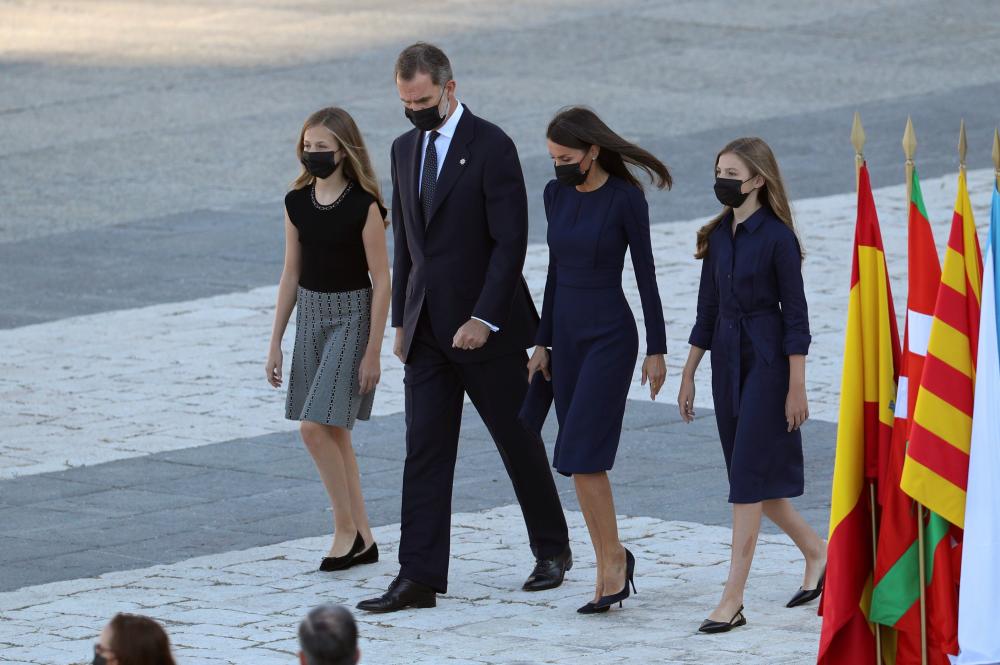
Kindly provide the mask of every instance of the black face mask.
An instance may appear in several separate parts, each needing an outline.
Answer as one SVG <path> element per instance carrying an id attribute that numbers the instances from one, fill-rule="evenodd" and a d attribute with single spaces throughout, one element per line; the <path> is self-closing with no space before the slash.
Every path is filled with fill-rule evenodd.
<path id="1" fill-rule="evenodd" d="M 324 151 L 322 152 L 303 152 L 301 161 L 307 172 L 311 175 L 319 179 L 325 179 L 334 173 L 339 165 L 335 157 L 336 151 Z"/>
<path id="2" fill-rule="evenodd" d="M 567 186 L 575 187 L 583 184 L 586 180 L 590 170 L 593 165 L 594 159 L 591 159 L 591 162 L 586 171 L 581 171 L 580 169 L 582 162 L 567 164 L 559 164 L 554 166 L 555 174 L 558 181 Z"/>
<path id="3" fill-rule="evenodd" d="M 404 108 L 404 114 L 419 131 L 427 132 L 436 129 L 442 124 L 444 119 L 447 115 L 448 111 L 446 110 L 444 116 L 440 112 L 439 107 L 446 94 L 446 90 L 444 90 L 436 105 L 427 108 L 416 110 L 412 110 L 408 108 Z"/>
<path id="4" fill-rule="evenodd" d="M 744 184 L 756 176 L 752 176 L 746 180 L 742 181 L 736 179 L 732 179 L 717 177 L 714 189 L 716 195 L 721 204 L 734 208 L 737 208 L 743 204 L 749 195 L 749 192 L 745 193 L 741 191 L 742 184 Z"/>

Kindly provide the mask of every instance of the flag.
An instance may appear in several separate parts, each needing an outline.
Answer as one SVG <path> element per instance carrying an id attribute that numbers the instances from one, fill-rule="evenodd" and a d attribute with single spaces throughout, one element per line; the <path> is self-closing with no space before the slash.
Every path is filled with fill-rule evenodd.
<path id="1" fill-rule="evenodd" d="M 877 476 L 880 451 L 889 451 L 893 418 L 893 403 L 898 375 L 899 341 L 883 247 L 867 167 L 863 163 L 859 173 L 858 204 L 849 299 L 832 495 L 826 583 L 820 609 L 823 619 L 818 658 L 818 665 L 868 665 L 876 662 L 874 628 L 868 619 L 874 566 L 870 493 Z"/>
<path id="2" fill-rule="evenodd" d="M 928 347 L 916 402 L 900 485 L 903 491 L 931 510 L 927 532 L 929 588 L 927 624 L 929 651 L 947 654 L 957 654 L 958 596 L 961 530 L 964 518 L 974 397 L 975 367 L 978 338 L 983 265 L 963 169 L 959 174 L 958 190 L 953 221 L 929 334 Z"/>
<path id="3" fill-rule="evenodd" d="M 922 664 L 919 596 L 920 592 L 917 505 L 899 487 L 912 415 L 918 393 L 936 297 L 941 276 L 940 263 L 923 201 L 918 174 L 915 168 L 912 173 L 908 219 L 908 297 L 903 349 L 896 399 L 890 452 L 884 480 L 879 489 L 882 506 L 870 620 L 896 629 L 896 665 L 918 665 Z M 929 665 L 947 665 L 948 661 L 942 649 L 928 648 Z M 925 538 L 925 560 L 929 562 L 938 543 Z M 947 533 L 947 523 L 928 528 L 925 535 Z M 925 586 L 932 578 L 932 570 L 929 566 L 925 573 Z"/>
<path id="4" fill-rule="evenodd" d="M 962 575 L 966 582 L 960 589 L 958 632 L 960 653 L 955 662 L 959 665 L 1000 665 L 1000 633 L 997 629 L 997 618 L 1000 614 L 1000 532 L 1000 490 L 997 483 L 1000 473 L 1000 360 L 997 353 L 1000 342 L 1000 325 L 997 320 L 1000 309 L 1000 194 L 995 187 L 993 194 L 991 221 L 987 243 L 980 324 L 976 379 L 965 514 L 962 562 Z"/>
<path id="5" fill-rule="evenodd" d="M 959 528 L 963 527 L 974 395 L 975 365 L 977 349 L 983 264 L 967 189 L 965 173 L 963 169 L 959 174 L 958 195 L 929 337 L 927 353 L 900 485 L 906 493 Z"/>

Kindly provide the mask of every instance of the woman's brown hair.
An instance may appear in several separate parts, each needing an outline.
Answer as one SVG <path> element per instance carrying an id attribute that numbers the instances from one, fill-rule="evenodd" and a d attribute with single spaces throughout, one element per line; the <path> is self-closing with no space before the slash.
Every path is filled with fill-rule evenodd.
<path id="1" fill-rule="evenodd" d="M 333 134 L 346 155 L 346 159 L 342 158 L 345 177 L 355 182 L 374 197 L 379 207 L 385 209 L 379 182 L 372 166 L 368 151 L 360 131 L 350 114 L 340 107 L 328 107 L 319 110 L 309 116 L 304 123 L 297 142 L 296 153 L 301 162 L 304 150 L 304 135 L 307 130 L 316 126 L 323 126 Z M 299 189 L 314 182 L 315 178 L 303 167 L 299 175 L 291 184 L 291 189 Z"/>
<path id="2" fill-rule="evenodd" d="M 666 165 L 646 150 L 624 139 L 608 127 L 591 109 L 581 106 L 571 106 L 562 108 L 551 121 L 547 129 L 546 136 L 555 143 L 570 148 L 587 150 L 592 146 L 597 146 L 601 149 L 598 154 L 597 161 L 607 172 L 631 183 L 642 190 L 642 185 L 625 164 L 631 164 L 646 172 L 656 187 L 669 189 L 672 184 L 672 177 Z"/>
<path id="3" fill-rule="evenodd" d="M 163 628 L 151 618 L 139 615 L 120 613 L 114 616 L 110 623 L 110 647 L 119 665 L 176 665 L 170 650 L 169 638 Z"/>
<path id="4" fill-rule="evenodd" d="M 765 180 L 757 199 L 797 235 L 790 206 L 777 162 L 772 151 L 765 141 L 756 137 L 743 137 L 730 142 L 718 153 L 715 162 L 716 168 L 722 155 L 733 154 L 745 164 L 751 173 L 751 178 L 759 175 Z M 695 259 L 703 259 L 708 255 L 709 237 L 722 221 L 733 209 L 725 205 L 721 212 L 699 230 L 697 234 Z"/>

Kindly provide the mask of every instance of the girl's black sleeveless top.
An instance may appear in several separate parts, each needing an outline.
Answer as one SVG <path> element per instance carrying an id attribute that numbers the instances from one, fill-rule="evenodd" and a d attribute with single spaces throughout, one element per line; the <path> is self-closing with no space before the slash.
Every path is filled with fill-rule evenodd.
<path id="1" fill-rule="evenodd" d="M 356 182 L 350 181 L 342 195 L 331 205 L 321 205 L 316 201 L 313 184 L 288 192 L 285 198 L 285 206 L 291 222 L 297 228 L 301 251 L 301 271 L 298 286 L 316 292 L 338 292 L 365 289 L 371 286 L 362 235 L 371 204 L 377 200 Z M 388 213 L 379 205 L 383 218 Z"/>

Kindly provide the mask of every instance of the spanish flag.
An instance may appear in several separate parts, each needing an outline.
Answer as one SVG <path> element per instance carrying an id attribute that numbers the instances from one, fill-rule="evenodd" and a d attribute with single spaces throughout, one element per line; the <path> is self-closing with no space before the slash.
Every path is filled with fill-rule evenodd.
<path id="1" fill-rule="evenodd" d="M 859 175 L 858 206 L 848 311 L 831 507 L 826 584 L 820 608 L 823 619 L 818 658 L 818 665 L 867 665 L 876 663 L 874 628 L 869 619 L 874 564 L 871 501 L 871 492 L 877 481 L 880 455 L 888 458 L 892 431 L 900 349 L 892 298 L 881 235 L 866 165 L 862 165 Z"/>
<path id="2" fill-rule="evenodd" d="M 957 527 L 964 528 L 964 521 L 974 398 L 975 370 L 979 332 L 983 263 L 966 184 L 966 177 L 963 169 L 959 174 L 957 199 L 930 331 L 928 346 L 901 482 L 902 489 L 913 498 Z"/>

